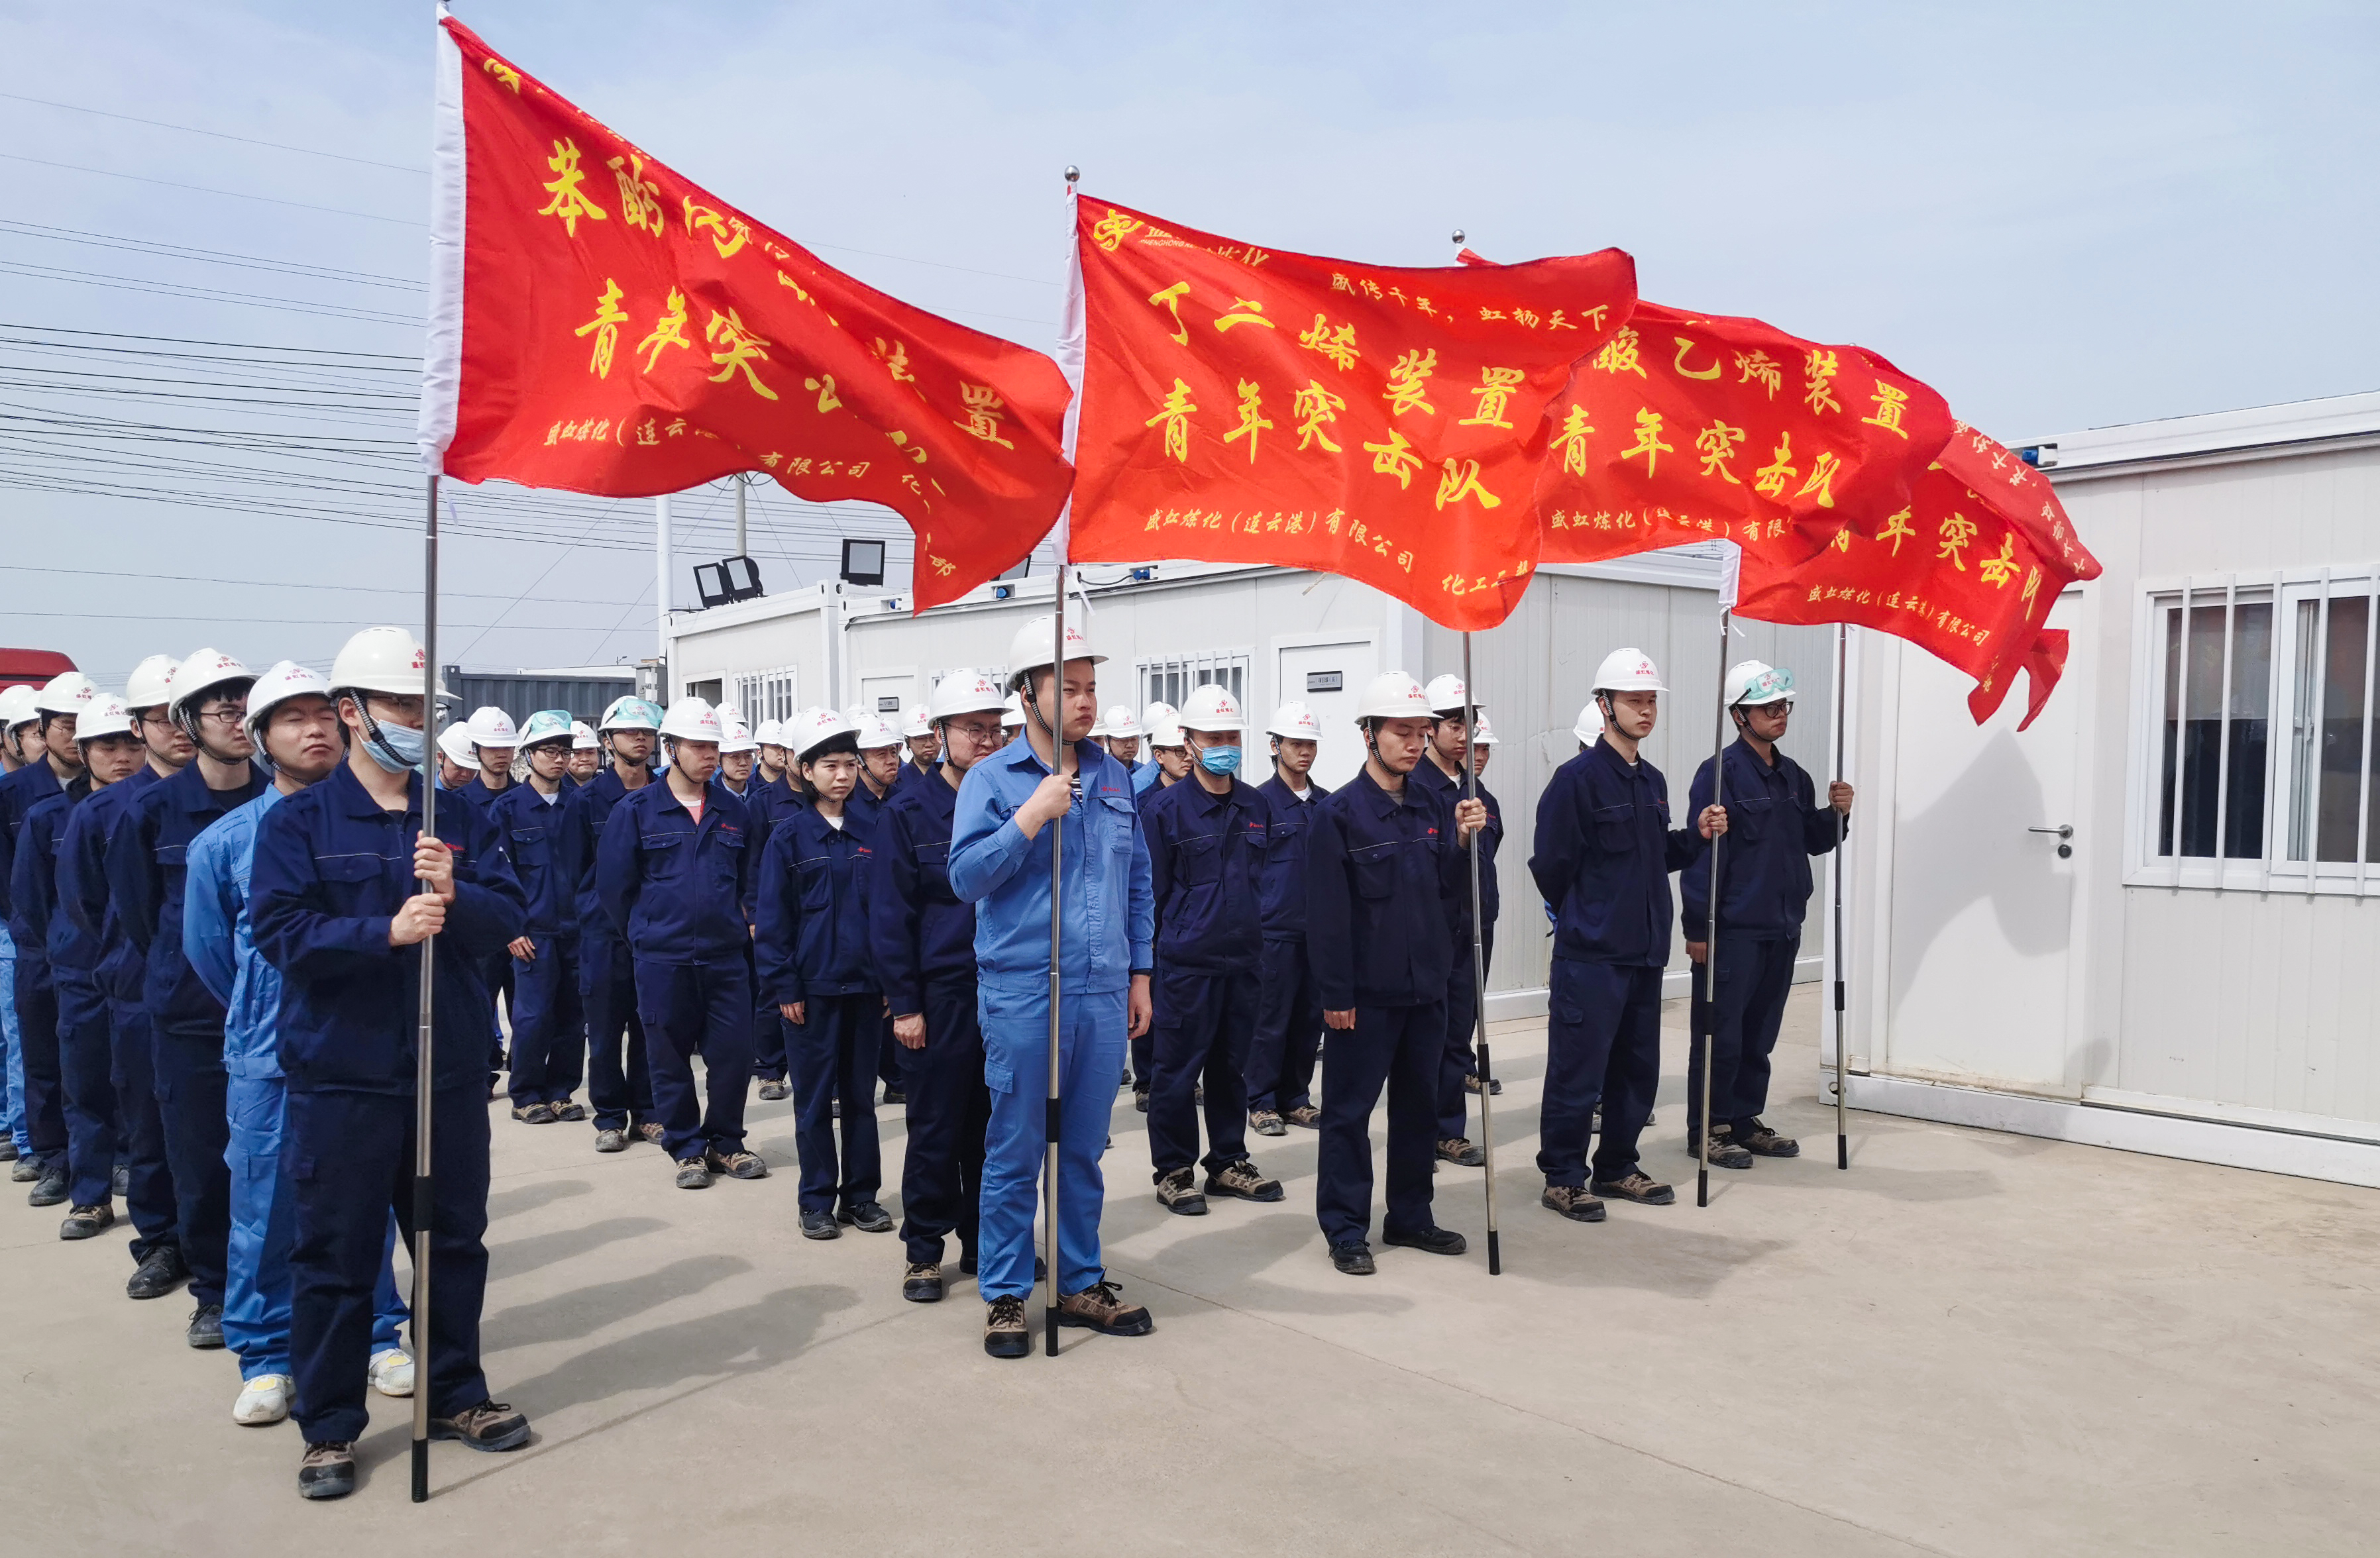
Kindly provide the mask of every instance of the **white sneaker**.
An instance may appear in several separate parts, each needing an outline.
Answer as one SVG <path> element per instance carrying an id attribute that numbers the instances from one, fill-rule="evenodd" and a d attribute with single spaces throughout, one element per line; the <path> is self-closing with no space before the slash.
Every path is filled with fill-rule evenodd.
<path id="1" fill-rule="evenodd" d="M 370 1361 L 369 1376 L 371 1387 L 386 1396 L 409 1397 L 414 1390 L 415 1366 L 411 1358 L 400 1348 L 391 1348 L 375 1355 Z"/>
<path id="2" fill-rule="evenodd" d="M 280 1422 L 287 1418 L 293 1382 L 287 1375 L 267 1373 L 246 1381 L 235 1403 L 233 1414 L 236 1422 L 247 1426 L 261 1426 Z"/>

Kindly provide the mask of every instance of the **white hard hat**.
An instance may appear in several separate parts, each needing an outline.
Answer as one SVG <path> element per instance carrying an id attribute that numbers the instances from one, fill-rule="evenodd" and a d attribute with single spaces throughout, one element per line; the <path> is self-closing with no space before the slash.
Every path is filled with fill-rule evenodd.
<path id="1" fill-rule="evenodd" d="M 599 731 L 661 731 L 664 728 L 662 709 L 648 700 L 629 694 L 615 699 L 607 708 L 597 728 Z"/>
<path id="2" fill-rule="evenodd" d="M 720 744 L 722 754 L 757 752 L 760 743 L 750 728 L 740 717 L 722 719 L 723 737 Z"/>
<path id="3" fill-rule="evenodd" d="M 739 707 L 733 702 L 722 701 L 713 705 L 713 708 L 720 719 L 723 730 L 735 722 L 746 722 Z"/>
<path id="4" fill-rule="evenodd" d="M 929 712 L 926 705 L 917 705 L 907 709 L 900 733 L 905 739 L 926 737 L 932 734 Z"/>
<path id="5" fill-rule="evenodd" d="M 1011 703 L 992 678 L 979 670 L 961 670 L 945 674 L 933 689 L 929 709 L 930 719 L 939 721 L 960 714 L 1005 710 Z"/>
<path id="6" fill-rule="evenodd" d="M 1095 717 L 1093 722 L 1087 733 L 1087 737 L 1095 739 L 1103 738 L 1109 734 L 1103 715 Z"/>
<path id="7" fill-rule="evenodd" d="M 449 762 L 459 767 L 474 771 L 482 771 L 483 766 L 474 749 L 467 724 L 458 722 L 449 724 L 441 731 L 437 739 L 440 750 Z"/>
<path id="8" fill-rule="evenodd" d="M 775 719 L 768 719 L 761 722 L 754 734 L 759 745 L 782 747 L 786 743 L 783 721 Z"/>
<path id="9" fill-rule="evenodd" d="M 498 749 L 512 749 L 519 743 L 519 733 L 511 718 L 505 711 L 493 706 L 483 706 L 470 716 L 467 726 L 475 745 Z"/>
<path id="10" fill-rule="evenodd" d="M 334 688 L 382 693 L 394 696 L 426 696 L 426 651 L 407 630 L 392 626 L 377 626 L 359 631 L 347 641 L 334 660 L 330 679 Z M 443 684 L 436 687 L 436 697 L 450 701 L 453 695 Z"/>
<path id="11" fill-rule="evenodd" d="M 261 731 L 278 704 L 296 696 L 310 694 L 329 699 L 333 688 L 323 674 L 285 658 L 271 666 L 250 687 L 247 702 L 246 724 L 252 740 L 261 740 Z"/>
<path id="12" fill-rule="evenodd" d="M 30 685 L 20 683 L 0 691 L 0 731 L 11 730 L 18 724 L 30 722 L 39 717 L 34 706 L 36 689 Z"/>
<path id="13" fill-rule="evenodd" d="M 1218 683 L 1203 683 L 1195 690 L 1179 717 L 1181 727 L 1205 731 L 1244 731 L 1245 723 L 1242 707 L 1227 688 Z"/>
<path id="14" fill-rule="evenodd" d="M 36 714 L 80 714 L 91 705 L 99 695 L 98 691 L 88 676 L 79 671 L 70 670 L 58 674 L 42 686 L 32 698 L 32 707 Z"/>
<path id="15" fill-rule="evenodd" d="M 1154 727 L 1149 733 L 1149 739 L 1152 748 L 1183 748 L 1187 745 L 1182 726 L 1170 719 Z"/>
<path id="16" fill-rule="evenodd" d="M 553 741 L 576 741 L 573 720 L 565 710 L 547 709 L 534 712 L 521 727 L 516 737 L 519 747 L 528 747 Z"/>
<path id="17" fill-rule="evenodd" d="M 1617 692 L 1644 691 L 1658 693 L 1668 692 L 1654 663 L 1641 649 L 1622 646 L 1608 655 L 1599 667 L 1590 689 L 1594 692 Z"/>
<path id="18" fill-rule="evenodd" d="M 168 701 L 171 679 L 180 662 L 169 655 L 156 654 L 146 658 L 134 668 L 128 679 L 125 700 L 128 707 L 137 710 L 161 707 Z"/>
<path id="19" fill-rule="evenodd" d="M 832 708 L 814 708 L 804 712 L 789 722 L 785 731 L 786 744 L 794 753 L 797 760 L 805 760 L 809 753 L 838 736 L 856 733 L 857 728 L 853 721 Z"/>
<path id="20" fill-rule="evenodd" d="M 1278 707 L 1267 728 L 1268 734 L 1282 738 L 1318 742 L 1321 741 L 1321 731 L 1319 719 L 1305 704 L 1300 701 L 1292 701 Z"/>
<path id="21" fill-rule="evenodd" d="M 1392 671 L 1375 676 L 1366 686 L 1356 711 L 1358 720 L 1378 718 L 1435 719 L 1436 713 L 1419 682 L 1407 673 Z"/>
<path id="22" fill-rule="evenodd" d="M 723 729 L 713 707 L 704 699 L 689 696 L 679 699 L 669 707 L 660 724 L 660 734 L 675 739 L 719 743 L 723 741 Z"/>
<path id="23" fill-rule="evenodd" d="M 856 734 L 858 746 L 864 751 L 900 745 L 902 738 L 894 728 L 879 715 L 861 707 L 856 706 L 843 716 Z"/>
<path id="24" fill-rule="evenodd" d="M 1444 717 L 1461 713 L 1466 706 L 1467 689 L 1463 680 L 1451 674 L 1443 674 L 1432 680 L 1427 686 L 1426 696 L 1435 712 Z"/>
<path id="25" fill-rule="evenodd" d="M 1055 614 L 1046 614 L 1026 621 L 1013 636 L 1008 659 L 1007 682 L 1011 688 L 1021 687 L 1030 670 L 1051 666 L 1055 626 Z M 1068 623 L 1065 632 L 1065 660 L 1087 659 L 1094 664 L 1102 663 L 1106 657 L 1093 653 L 1089 641 L 1072 622 Z"/>
<path id="26" fill-rule="evenodd" d="M 1605 722 L 1598 700 L 1590 699 L 1582 708 L 1572 731 L 1581 744 L 1592 744 L 1605 729 Z"/>
<path id="27" fill-rule="evenodd" d="M 204 647 L 183 658 L 168 682 L 168 716 L 178 718 L 189 712 L 199 696 L 211 689 L 235 682 L 252 682 L 256 674 L 236 658 L 222 652 Z"/>
<path id="28" fill-rule="evenodd" d="M 574 751 L 600 750 L 600 740 L 594 729 L 583 721 L 574 720 L 572 724 Z"/>
<path id="29" fill-rule="evenodd" d="M 1476 727 L 1472 736 L 1473 743 L 1479 746 L 1497 745 L 1498 740 L 1484 712 L 1479 717 Z"/>
<path id="30" fill-rule="evenodd" d="M 77 743 L 81 743 L 107 736 L 132 734 L 134 728 L 130 709 L 123 700 L 112 694 L 100 694 L 79 715 L 76 735 Z"/>
<path id="31" fill-rule="evenodd" d="M 1790 670 L 1768 666 L 1755 658 L 1742 663 L 1730 669 L 1726 679 L 1724 701 L 1727 707 L 1747 706 L 1756 707 L 1791 699 L 1794 694 L 1793 676 Z"/>
<path id="32" fill-rule="evenodd" d="M 1145 731 L 1152 731 L 1161 724 L 1177 718 L 1178 711 L 1171 704 L 1160 701 L 1152 701 L 1142 712 L 1140 722 Z"/>
<path id="33" fill-rule="evenodd" d="M 1104 719 L 1104 734 L 1111 737 L 1135 739 L 1144 735 L 1143 728 L 1129 706 L 1118 705 L 1110 707 Z"/>
<path id="34" fill-rule="evenodd" d="M 1006 698 L 1002 706 L 1004 711 L 1002 721 L 1003 728 L 1020 728 L 1026 722 L 1019 695 L 1012 692 Z"/>

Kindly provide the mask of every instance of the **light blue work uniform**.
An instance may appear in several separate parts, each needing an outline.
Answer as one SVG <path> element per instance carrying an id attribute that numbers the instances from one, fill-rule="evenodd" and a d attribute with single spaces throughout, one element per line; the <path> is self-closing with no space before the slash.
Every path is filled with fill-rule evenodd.
<path id="1" fill-rule="evenodd" d="M 5 1129 L 19 1158 L 31 1152 L 23 1109 L 24 1079 L 15 997 L 16 947 L 5 924 L 0 924 L 0 1045 L 5 1045 L 6 1059 L 5 1086 Z"/>
<path id="2" fill-rule="evenodd" d="M 987 1299 L 1030 1294 L 1035 1201 L 1046 1139 L 1053 825 L 1027 840 L 1013 817 L 1050 772 L 1025 739 L 969 768 L 956 800 L 949 876 L 954 895 L 975 905 L 979 1015 L 991 1109 L 980 1196 L 978 1292 Z M 1058 1279 L 1061 1293 L 1081 1292 L 1104 1278 L 1099 1238 L 1104 1185 L 1099 1164 L 1126 1051 L 1129 980 L 1151 971 L 1154 914 L 1149 857 L 1127 770 L 1097 744 L 1087 740 L 1076 746 L 1080 788 L 1062 820 Z"/>
<path id="3" fill-rule="evenodd" d="M 290 1354 L 292 1285 L 288 1261 L 294 1229 L 294 1200 L 281 1172 L 285 1092 L 276 1033 L 283 978 L 254 948 L 249 906 L 257 828 L 262 816 L 284 798 L 276 785 L 230 813 L 193 840 L 187 853 L 183 925 L 184 951 L 196 973 L 227 1010 L 224 1059 L 227 1074 L 231 1218 L 223 1320 L 225 1340 L 239 1357 L 243 1380 L 293 1373 Z M 373 1302 L 372 1355 L 396 1347 L 408 1312 L 395 1287 L 391 1262 L 384 1255 Z M 396 1227 L 391 1216 L 389 1238 L 393 1253 Z"/>

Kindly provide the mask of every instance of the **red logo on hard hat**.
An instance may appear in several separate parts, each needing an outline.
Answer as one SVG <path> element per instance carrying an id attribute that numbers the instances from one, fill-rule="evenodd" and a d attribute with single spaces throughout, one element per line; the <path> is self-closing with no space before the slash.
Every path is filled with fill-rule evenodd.
<path id="1" fill-rule="evenodd" d="M 424 648 L 418 646 L 412 657 L 411 665 L 414 669 L 422 669 L 426 663 L 426 652 Z"/>

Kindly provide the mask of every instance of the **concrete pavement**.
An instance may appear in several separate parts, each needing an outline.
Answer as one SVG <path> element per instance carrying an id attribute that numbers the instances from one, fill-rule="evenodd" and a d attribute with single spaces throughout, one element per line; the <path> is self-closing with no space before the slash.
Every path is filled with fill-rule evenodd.
<path id="1" fill-rule="evenodd" d="M 978 1350 L 982 1307 L 951 1259 L 952 1298 L 933 1308 L 903 1302 L 895 1235 L 804 1242 L 795 1232 L 789 1106 L 754 1103 L 752 1140 L 779 1177 L 682 1193 L 656 1148 L 597 1157 L 588 1127 L 497 1124 L 485 1359 L 496 1394 L 531 1414 L 538 1438 L 509 1456 L 435 1446 L 431 1504 L 407 1504 L 407 1403 L 375 1399 L 361 1489 L 344 1504 L 305 1505 L 294 1494 L 298 1431 L 233 1425 L 234 1364 L 181 1346 L 187 1298 L 128 1302 L 123 1230 L 75 1246 L 54 1238 L 59 1214 L 0 1200 L 1 1531 L 8 1552 L 77 1554 L 142 1546 L 184 1554 L 704 1552 L 1253 1553 L 2170 1553 L 2371 1552 L 2380 1491 L 2380 1193 L 1855 1113 L 1852 1172 L 1833 1167 L 1830 1113 L 1811 1101 L 1815 986 L 1797 991 L 1769 1123 L 1803 1138 L 1808 1156 L 1716 1178 L 1714 1205 L 1696 1210 L 1682 1138 L 1683 1010 L 1671 1009 L 1664 1094 L 1645 1166 L 1681 1184 L 1681 1203 L 1576 1226 L 1536 1207 L 1533 1153 L 1542 1024 L 1500 1024 L 1498 1121 L 1505 1275 L 1486 1274 L 1480 1171 L 1439 1176 L 1439 1218 L 1474 1241 L 1459 1261 L 1382 1248 L 1375 1278 L 1337 1275 L 1312 1219 L 1314 1135 L 1251 1143 L 1290 1199 L 1174 1218 L 1152 1199 L 1141 1119 L 1119 1093 L 1105 1228 L 1111 1273 L 1158 1317 L 1155 1335 L 1128 1341 L 1065 1331 L 1063 1357 L 994 1363 Z M 897 1207 L 898 1109 L 883 1111 L 891 1205 Z"/>

